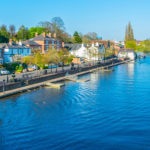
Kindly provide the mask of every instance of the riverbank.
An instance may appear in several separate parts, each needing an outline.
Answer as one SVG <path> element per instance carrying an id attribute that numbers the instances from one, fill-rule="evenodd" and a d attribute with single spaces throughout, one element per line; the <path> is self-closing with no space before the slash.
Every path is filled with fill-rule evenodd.
<path id="1" fill-rule="evenodd" d="M 0 98 L 2 98 L 6 97 L 20 93 L 22 93 L 28 91 L 45 86 L 45 83 L 48 82 L 55 83 L 53 82 L 58 82 L 66 80 L 66 72 L 61 72 L 63 73 L 56 73 L 50 76 L 51 75 L 46 75 L 42 77 L 28 80 L 27 79 L 26 84 L 28 85 L 20 87 L 16 86 L 16 88 L 6 91 L 0 92 Z M 97 66 L 93 66 L 86 68 L 82 68 L 82 70 L 74 71 L 69 72 L 69 74 L 70 78 L 73 74 L 74 77 L 74 75 L 78 76 L 93 72 L 99 70 L 104 69 L 102 68 L 107 68 L 122 64 L 130 62 L 130 60 L 125 60 L 127 61 L 113 61 L 108 63 L 108 62 L 102 65 L 99 66 L 95 65 Z M 40 82 L 38 83 L 37 84 L 37 79 Z"/>

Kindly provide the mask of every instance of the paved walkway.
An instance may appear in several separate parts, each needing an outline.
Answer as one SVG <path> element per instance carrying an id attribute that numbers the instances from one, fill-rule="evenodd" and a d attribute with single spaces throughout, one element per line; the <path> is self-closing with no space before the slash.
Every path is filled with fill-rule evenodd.
<path id="1" fill-rule="evenodd" d="M 30 85 L 26 86 L 11 90 L 2 92 L 0 92 L 0 98 L 2 98 L 10 96 L 15 94 L 20 93 L 27 91 L 32 90 L 39 87 L 45 86 L 45 83 L 48 82 L 58 82 L 64 80 L 65 80 L 66 76 L 62 76 L 64 77 L 60 77 L 53 79 L 43 82 Z M 86 74 L 94 71 L 99 70 L 106 67 L 110 67 L 126 63 L 130 62 L 130 60 L 125 60 L 127 61 L 119 62 L 105 66 L 101 67 L 99 67 L 85 71 L 83 71 L 76 73 L 72 75 L 68 75 L 68 77 L 71 77 L 77 75 L 75 76 Z"/>

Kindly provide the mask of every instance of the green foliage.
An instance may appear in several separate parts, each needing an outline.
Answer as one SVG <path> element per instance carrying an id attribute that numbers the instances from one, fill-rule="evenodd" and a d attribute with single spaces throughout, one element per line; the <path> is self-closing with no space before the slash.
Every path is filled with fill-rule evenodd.
<path id="1" fill-rule="evenodd" d="M 19 29 L 17 35 L 17 39 L 20 40 L 25 40 L 29 39 L 29 34 L 30 36 L 28 28 L 26 28 L 23 24 Z"/>
<path id="2" fill-rule="evenodd" d="M 7 43 L 9 40 L 9 33 L 8 33 L 6 25 L 2 25 L 0 28 L 0 43 Z"/>
<path id="3" fill-rule="evenodd" d="M 125 44 L 127 49 L 131 49 L 136 50 L 136 41 L 134 40 L 130 41 L 126 41 Z"/>
<path id="4" fill-rule="evenodd" d="M 17 73 L 21 73 L 23 70 L 23 66 L 21 65 L 17 66 L 16 65 L 15 72 Z"/>
<path id="5" fill-rule="evenodd" d="M 74 43 L 82 43 L 82 40 L 77 31 L 75 31 L 73 35 L 74 41 Z"/>
<path id="6" fill-rule="evenodd" d="M 7 63 L 3 65 L 6 69 L 12 72 L 16 70 L 17 66 L 21 65 L 20 64 L 20 62 L 16 62 L 12 63 Z"/>
<path id="7" fill-rule="evenodd" d="M 45 28 L 43 27 L 31 27 L 29 30 L 30 38 L 31 38 L 35 37 L 36 33 L 39 35 L 43 32 L 45 32 Z"/>
<path id="8" fill-rule="evenodd" d="M 147 53 L 150 52 L 150 40 L 145 40 L 141 42 L 139 43 L 141 44 L 137 45 L 137 49 L 135 50 L 145 52 Z"/>

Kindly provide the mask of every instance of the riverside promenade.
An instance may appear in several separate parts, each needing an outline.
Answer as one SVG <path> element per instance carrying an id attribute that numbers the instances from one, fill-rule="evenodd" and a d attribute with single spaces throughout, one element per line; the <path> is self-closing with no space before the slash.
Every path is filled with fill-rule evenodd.
<path id="1" fill-rule="evenodd" d="M 1 92 L 0 93 L 0 98 L 2 98 L 10 96 L 21 93 L 26 92 L 33 90 L 37 88 L 44 87 L 47 81 L 48 82 L 54 83 L 57 82 L 64 81 L 66 80 L 66 72 L 62 73 L 64 74 L 59 75 L 58 73 L 54 74 L 52 78 L 49 81 L 48 79 L 44 81 L 40 80 L 42 81 L 38 83 L 30 83 L 27 85 L 17 88 L 16 88 L 9 90 Z M 80 72 L 73 72 L 67 76 L 67 77 L 78 76 L 93 72 L 98 70 L 102 70 L 102 69 L 111 67 L 126 63 L 130 62 L 130 60 L 124 60 L 126 61 L 121 61 L 113 62 L 113 61 L 110 63 L 103 64 L 102 66 L 93 66 L 93 69 L 92 67 L 87 69 L 88 70 L 83 70 L 85 69 L 78 71 Z"/>

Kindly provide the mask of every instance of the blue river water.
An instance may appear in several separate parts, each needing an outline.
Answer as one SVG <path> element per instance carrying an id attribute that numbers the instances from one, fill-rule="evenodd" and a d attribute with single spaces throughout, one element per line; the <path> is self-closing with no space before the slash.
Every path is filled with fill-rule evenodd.
<path id="1" fill-rule="evenodd" d="M 105 72 L 99 71 L 80 77 L 83 78 L 90 78 L 89 82 L 80 83 L 70 82 L 65 82 L 65 86 L 60 89 L 42 88 L 32 91 L 0 100 L 0 149 L 3 150 L 46 150 L 76 150 L 80 149 L 93 150 L 149 150 L 150 148 L 150 58 L 149 56 L 145 59 L 132 63 L 116 66 L 113 72 Z"/>

